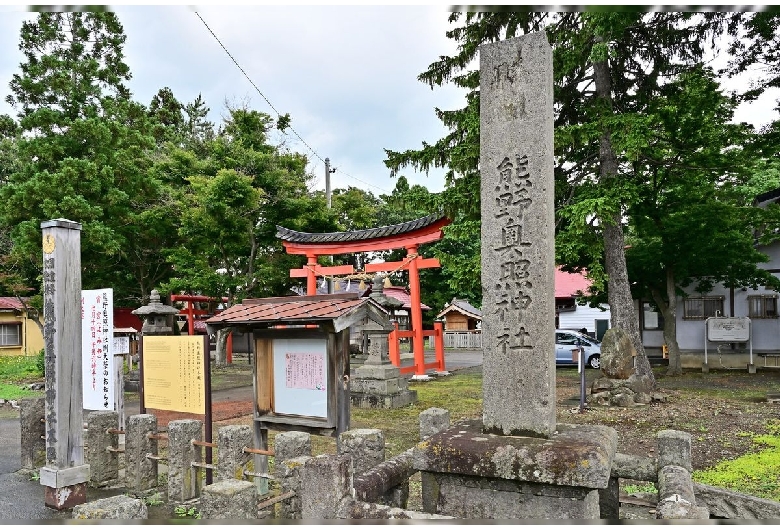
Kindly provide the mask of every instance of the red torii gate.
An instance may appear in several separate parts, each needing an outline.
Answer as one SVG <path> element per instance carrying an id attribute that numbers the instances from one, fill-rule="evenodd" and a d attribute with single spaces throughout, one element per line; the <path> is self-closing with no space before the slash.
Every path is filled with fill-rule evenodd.
<path id="1" fill-rule="evenodd" d="M 186 315 L 188 323 L 188 335 L 195 335 L 195 317 L 208 314 L 208 311 L 200 310 L 194 310 L 193 302 L 201 302 L 210 303 L 222 301 L 223 302 L 228 302 L 228 297 L 217 298 L 200 295 L 178 294 L 171 294 L 170 297 L 171 302 L 187 302 L 187 308 L 179 311 L 179 314 Z M 228 336 L 226 348 L 226 361 L 228 364 L 232 363 L 232 331 Z"/>
<path id="2" fill-rule="evenodd" d="M 413 369 L 415 376 L 425 377 L 424 344 L 424 335 L 434 335 L 436 343 L 437 361 L 433 367 L 444 372 L 442 330 L 437 334 L 424 332 L 422 326 L 422 315 L 420 293 L 419 269 L 441 267 L 437 258 L 424 258 L 418 254 L 418 245 L 439 240 L 443 237 L 442 228 L 452 222 L 444 216 L 434 214 L 413 221 L 377 228 L 347 232 L 327 233 L 309 233 L 297 232 L 277 225 L 277 235 L 282 241 L 287 253 L 307 256 L 307 263 L 303 268 L 290 270 L 290 277 L 305 277 L 307 281 L 307 295 L 317 295 L 317 276 L 349 275 L 355 272 L 352 265 L 324 266 L 317 263 L 318 256 L 387 250 L 406 248 L 407 258 L 400 262 L 366 264 L 364 272 L 394 272 L 398 270 L 408 270 L 411 302 L 411 330 L 407 332 L 396 332 L 390 343 L 391 348 L 390 357 L 394 365 L 401 366 L 397 343 L 398 336 L 410 336 L 413 340 L 414 366 L 400 371 L 407 373 Z"/>

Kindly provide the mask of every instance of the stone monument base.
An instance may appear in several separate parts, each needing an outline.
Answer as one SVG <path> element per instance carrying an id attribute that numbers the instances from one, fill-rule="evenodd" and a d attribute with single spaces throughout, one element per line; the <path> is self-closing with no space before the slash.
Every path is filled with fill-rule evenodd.
<path id="1" fill-rule="evenodd" d="M 560 424 L 551 438 L 492 435 L 483 433 L 481 420 L 472 420 L 458 424 L 419 443 L 414 449 L 413 466 L 423 474 L 423 508 L 426 512 L 466 519 L 597 519 L 614 517 L 617 509 L 606 505 L 617 497 L 617 481 L 610 479 L 610 473 L 617 446 L 617 433 L 612 427 Z"/>
<path id="2" fill-rule="evenodd" d="M 408 389 L 408 381 L 400 375 L 400 369 L 390 364 L 372 365 L 368 363 L 356 368 L 350 384 L 351 404 L 358 408 L 377 408 L 388 409 L 404 407 L 417 401 L 417 392 Z"/>

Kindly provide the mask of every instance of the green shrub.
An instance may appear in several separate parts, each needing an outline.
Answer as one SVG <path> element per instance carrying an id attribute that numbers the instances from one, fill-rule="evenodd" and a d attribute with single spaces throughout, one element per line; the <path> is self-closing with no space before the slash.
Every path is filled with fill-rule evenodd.
<path id="1" fill-rule="evenodd" d="M 43 377 L 45 374 L 45 349 L 40 349 L 36 357 L 36 368 L 39 376 Z"/>

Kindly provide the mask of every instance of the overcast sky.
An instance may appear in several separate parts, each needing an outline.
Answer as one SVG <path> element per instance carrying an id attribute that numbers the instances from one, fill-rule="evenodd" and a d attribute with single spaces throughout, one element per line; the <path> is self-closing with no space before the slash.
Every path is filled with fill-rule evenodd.
<path id="1" fill-rule="evenodd" d="M 331 178 L 332 189 L 354 185 L 378 195 L 391 192 L 395 184 L 383 162 L 385 148 L 399 151 L 421 147 L 421 141 L 434 142 L 447 133 L 433 110 L 462 108 L 465 93 L 451 86 L 432 90 L 416 77 L 441 55 L 453 54 L 456 45 L 444 35 L 450 29 L 448 4 L 431 5 L 339 6 L 269 6 L 229 7 L 208 5 L 112 5 L 126 33 L 125 58 L 133 77 L 129 83 L 134 99 L 147 105 L 160 88 L 168 86 L 180 102 L 192 102 L 200 93 L 211 110 L 211 120 L 218 124 L 225 113 L 225 100 L 273 115 L 290 113 L 294 132 L 287 135 L 287 146 L 310 157 L 309 169 L 317 178 L 314 189 L 324 189 L 324 158 L 328 158 L 336 171 Z M 23 58 L 18 49 L 21 22 L 36 17 L 26 6 L 1 5 L 0 16 L 0 113 L 16 114 L 4 101 L 10 80 Z M 736 118 L 760 125 L 774 118 L 776 93 L 740 111 Z M 401 172 L 414 184 L 422 184 L 432 191 L 440 191 L 444 184 L 441 170 L 425 177 L 408 169 Z M 247 79 L 204 25 L 198 13 L 252 81 Z"/>
<path id="2" fill-rule="evenodd" d="M 420 147 L 423 140 L 433 142 L 447 133 L 435 115 L 434 108 L 452 109 L 464 106 L 464 92 L 453 87 L 431 89 L 416 77 L 441 55 L 454 52 L 454 45 L 444 34 L 449 27 L 447 5 L 389 6 L 257 6 L 241 7 L 168 5 L 162 6 L 112 5 L 126 33 L 125 58 L 133 77 L 128 84 L 134 99 L 146 105 L 161 87 L 170 87 L 178 100 L 187 103 L 202 94 L 215 123 L 221 122 L 228 101 L 273 115 L 290 113 L 294 132 L 287 135 L 287 146 L 310 157 L 309 169 L 317 178 L 315 189 L 324 189 L 325 157 L 337 171 L 331 175 L 331 188 L 354 186 L 366 189 L 377 195 L 391 192 L 395 184 L 384 164 L 385 149 L 402 150 Z M 18 50 L 20 28 L 23 20 L 36 18 L 26 6 L 3 5 L 0 10 L 0 113 L 16 114 L 4 101 L 9 91 L 8 83 L 24 58 Z M 417 175 L 410 169 L 401 173 L 434 192 L 443 189 L 442 172 Z M 252 81 L 246 78 L 196 14 L 207 24 Z"/>

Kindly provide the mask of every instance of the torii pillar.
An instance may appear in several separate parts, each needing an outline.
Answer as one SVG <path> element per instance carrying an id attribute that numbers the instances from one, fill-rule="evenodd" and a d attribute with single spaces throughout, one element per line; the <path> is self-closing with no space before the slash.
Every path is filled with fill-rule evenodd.
<path id="1" fill-rule="evenodd" d="M 337 266 L 321 266 L 316 262 L 319 256 L 388 250 L 406 248 L 407 256 L 404 261 L 366 264 L 364 272 L 395 272 L 401 270 L 409 270 L 409 285 L 411 301 L 411 320 L 414 357 L 414 377 L 425 377 L 424 341 L 419 276 L 419 269 L 424 268 L 441 267 L 437 258 L 424 258 L 418 255 L 419 245 L 440 240 L 443 236 L 442 228 L 451 223 L 451 219 L 438 215 L 431 215 L 426 217 L 400 224 L 358 231 L 334 233 L 310 233 L 296 232 L 277 225 L 277 235 L 282 241 L 287 253 L 307 256 L 307 264 L 301 269 L 290 270 L 290 277 L 305 277 L 307 281 L 307 295 L 316 295 L 317 276 L 332 276 L 354 274 L 354 269 L 351 265 Z M 439 370 L 444 371 L 443 359 Z"/>

